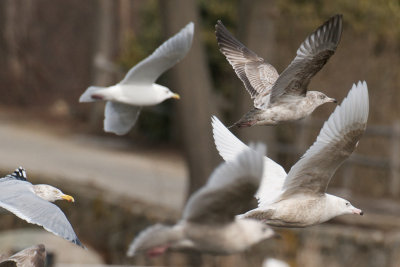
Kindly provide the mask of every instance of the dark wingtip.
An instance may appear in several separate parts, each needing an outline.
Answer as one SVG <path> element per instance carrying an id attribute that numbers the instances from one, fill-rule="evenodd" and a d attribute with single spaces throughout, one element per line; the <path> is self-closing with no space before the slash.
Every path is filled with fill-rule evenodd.
<path id="1" fill-rule="evenodd" d="M 26 172 L 24 168 L 20 166 L 21 167 L 16 168 L 14 172 L 6 176 L 10 177 L 20 180 L 26 181 L 27 179 L 27 177 Z"/>
<path id="2" fill-rule="evenodd" d="M 74 240 L 72 240 L 72 244 L 73 243 L 81 247 L 86 250 L 88 249 L 81 243 L 81 241 L 77 238 Z"/>

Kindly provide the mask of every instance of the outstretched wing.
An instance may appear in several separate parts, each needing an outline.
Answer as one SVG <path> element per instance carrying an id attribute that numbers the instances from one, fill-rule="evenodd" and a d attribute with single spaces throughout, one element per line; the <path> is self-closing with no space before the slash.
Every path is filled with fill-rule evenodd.
<path id="1" fill-rule="evenodd" d="M 120 83 L 121 84 L 153 84 L 159 76 L 168 69 L 175 65 L 178 62 L 187 54 L 191 46 L 194 32 L 194 25 L 191 21 L 178 33 L 169 39 L 154 51 L 151 55 L 140 62 L 131 69 Z"/>
<path id="2" fill-rule="evenodd" d="M 316 31 L 306 38 L 297 51 L 297 54 L 295 58 L 291 63 L 281 74 L 272 88 L 270 99 L 270 103 L 274 103 L 286 96 L 298 96 L 306 94 L 308 85 L 311 79 L 317 72 L 321 70 L 331 56 L 333 55 L 340 40 L 342 29 L 342 15 L 335 15 L 318 28 Z"/>
<path id="3" fill-rule="evenodd" d="M 244 84 L 246 89 L 254 100 L 255 107 L 259 108 L 262 106 L 265 96 L 269 94 L 273 85 L 279 76 L 277 70 L 270 64 L 264 62 L 264 59 L 258 56 L 244 45 L 231 34 L 222 23 L 220 20 L 215 26 L 217 42 L 221 52 L 223 53 L 235 71 L 237 75 Z"/>
<path id="4" fill-rule="evenodd" d="M 119 102 L 107 101 L 105 108 L 104 129 L 105 132 L 111 132 L 118 135 L 123 135 L 129 132 L 129 130 L 133 127 L 136 122 L 141 110 L 141 107 L 125 104 Z"/>
<path id="5" fill-rule="evenodd" d="M 8 210 L 20 218 L 30 223 L 39 225 L 48 231 L 53 233 L 73 243 L 83 247 L 83 246 L 76 235 L 70 223 L 62 211 L 55 205 L 47 201 L 42 199 L 33 193 L 32 185 L 28 182 L 5 178 L 0 180 L 0 207 Z"/>
<path id="6" fill-rule="evenodd" d="M 264 206 L 269 204 L 280 195 L 286 177 L 286 173 L 282 166 L 265 156 L 264 159 L 264 168 L 262 180 L 259 189 L 255 195 L 258 200 L 260 206 Z M 213 135 L 216 147 L 219 153 L 224 160 L 227 161 L 233 160 L 236 156 L 248 148 L 248 147 L 229 131 L 216 116 L 212 116 L 212 121 Z"/>
<path id="7" fill-rule="evenodd" d="M 365 131 L 369 109 L 368 91 L 366 82 L 360 82 L 356 85 L 354 84 L 348 95 L 343 101 L 341 105 L 336 108 L 324 125 L 315 142 L 295 165 L 291 169 L 286 179 L 283 187 L 284 191 L 282 197 L 285 198 L 298 193 L 315 194 L 319 195 L 325 193 L 330 180 L 338 167 L 349 157 L 356 147 L 360 138 Z"/>
<path id="8" fill-rule="evenodd" d="M 265 147 L 260 144 L 253 149 L 249 148 L 238 155 L 234 160 L 222 163 L 211 175 L 207 184 L 192 195 L 185 207 L 183 214 L 183 219 L 191 222 L 211 224 L 220 224 L 232 222 L 235 215 L 239 214 L 251 208 L 251 203 L 258 188 L 262 177 L 263 169 L 263 158 Z"/>

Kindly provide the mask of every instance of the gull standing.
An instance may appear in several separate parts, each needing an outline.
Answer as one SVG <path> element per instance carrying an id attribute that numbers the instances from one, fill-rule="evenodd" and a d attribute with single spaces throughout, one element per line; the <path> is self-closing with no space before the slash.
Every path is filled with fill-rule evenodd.
<path id="1" fill-rule="evenodd" d="M 231 161 L 223 163 L 212 173 L 207 184 L 192 195 L 185 206 L 181 221 L 173 226 L 169 226 L 158 224 L 150 227 L 143 231 L 133 240 L 126 255 L 131 256 L 141 252 L 146 252 L 151 256 L 162 254 L 168 249 L 190 249 L 213 254 L 227 254 L 239 252 L 265 239 L 272 237 L 274 233 L 272 229 L 263 223 L 253 219 L 243 219 L 235 218 L 236 215 L 248 210 L 260 183 L 263 171 L 263 157 L 266 147 L 260 144 L 253 149 L 246 149 L 240 153 Z"/>
<path id="2" fill-rule="evenodd" d="M 0 207 L 1 207 L 13 213 L 20 218 L 30 223 L 40 225 L 46 230 L 71 242 L 82 247 L 84 247 L 81 243 L 68 220 L 62 211 L 55 205 L 51 203 L 57 200 L 66 200 L 69 202 L 74 202 L 74 197 L 65 194 L 58 189 L 52 186 L 44 184 L 32 185 L 27 179 L 25 170 L 21 167 L 19 167 L 12 173 L 0 179 Z"/>
<path id="3" fill-rule="evenodd" d="M 307 91 L 308 86 L 311 79 L 325 65 L 329 58 L 333 55 L 340 40 L 342 29 L 342 15 L 335 15 L 314 31 L 311 35 L 306 38 L 297 51 L 297 55 L 288 67 L 279 75 L 274 67 L 245 46 L 233 36 L 224 26 L 220 20 L 216 25 L 216 38 L 221 51 L 232 66 L 238 76 L 244 84 L 246 89 L 254 100 L 254 108 L 247 113 L 237 122 L 232 126 L 245 127 L 257 125 L 275 125 L 284 122 L 299 120 L 309 115 L 319 106 L 328 102 L 336 102 L 336 100 L 328 97 L 323 93 L 316 91 Z"/>
<path id="4" fill-rule="evenodd" d="M 354 84 L 348 95 L 335 110 L 324 124 L 316 141 L 286 175 L 279 165 L 273 167 L 274 162 L 267 159 L 275 171 L 265 172 L 263 179 L 267 180 L 260 188 L 256 196 L 259 202 L 258 207 L 240 216 L 246 218 L 253 218 L 261 220 L 272 226 L 293 227 L 304 227 L 322 223 L 340 215 L 353 214 L 363 215 L 362 211 L 354 207 L 345 199 L 326 193 L 328 185 L 337 168 L 348 158 L 357 146 L 358 142 L 365 130 L 369 111 L 368 91 L 366 82 L 360 82 L 356 85 Z M 243 150 L 243 143 L 233 136 L 225 126 L 214 117 L 213 122 L 214 139 L 218 150 L 224 159 L 229 158 Z M 225 140 L 237 139 L 237 141 L 230 143 Z M 273 188 L 267 188 L 270 182 Z"/>
<path id="5" fill-rule="evenodd" d="M 165 42 L 153 52 L 150 56 L 143 60 L 132 68 L 121 82 L 115 85 L 108 87 L 104 87 L 90 86 L 80 97 L 79 102 L 91 102 L 99 100 L 106 101 L 104 125 L 104 130 L 119 135 L 124 135 L 133 127 L 139 115 L 142 106 L 150 106 L 158 104 L 169 98 L 180 99 L 179 95 L 172 92 L 166 87 L 155 83 L 160 75 L 180 61 L 188 52 L 191 46 L 194 32 L 194 24 L 191 22 L 178 33 Z"/>

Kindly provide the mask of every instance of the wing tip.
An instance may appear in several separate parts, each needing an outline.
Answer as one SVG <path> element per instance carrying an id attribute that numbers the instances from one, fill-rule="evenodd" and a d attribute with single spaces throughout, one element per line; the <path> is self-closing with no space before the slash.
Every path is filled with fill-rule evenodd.
<path id="1" fill-rule="evenodd" d="M 81 247 L 86 250 L 88 249 L 82 244 L 80 240 L 76 237 L 75 239 L 71 241 L 73 243 Z"/>
<path id="2" fill-rule="evenodd" d="M 183 29 L 184 30 L 186 30 L 193 35 L 194 31 L 194 26 L 195 28 L 194 22 L 190 21 Z"/>
<path id="3" fill-rule="evenodd" d="M 15 179 L 25 181 L 27 180 L 27 176 L 26 171 L 22 166 L 19 166 L 19 167 L 15 169 L 13 173 L 7 175 L 6 177 L 10 177 Z"/>

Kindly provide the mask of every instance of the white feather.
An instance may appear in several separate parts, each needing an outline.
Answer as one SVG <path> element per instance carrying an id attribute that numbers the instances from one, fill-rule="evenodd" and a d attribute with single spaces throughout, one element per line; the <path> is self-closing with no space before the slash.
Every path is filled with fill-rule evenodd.
<path id="1" fill-rule="evenodd" d="M 267 157 L 264 157 L 264 168 L 263 177 L 258 192 L 255 194 L 259 202 L 259 206 L 264 206 L 272 203 L 275 198 L 278 197 L 281 192 L 284 181 L 287 175 L 283 167 Z M 212 122 L 213 134 L 216 147 L 222 158 L 226 161 L 231 161 L 239 154 L 248 147 L 229 131 L 216 116 L 212 116 Z"/>

